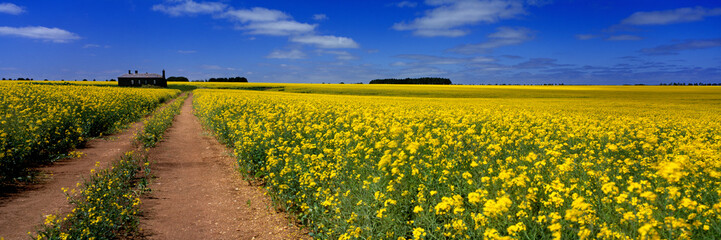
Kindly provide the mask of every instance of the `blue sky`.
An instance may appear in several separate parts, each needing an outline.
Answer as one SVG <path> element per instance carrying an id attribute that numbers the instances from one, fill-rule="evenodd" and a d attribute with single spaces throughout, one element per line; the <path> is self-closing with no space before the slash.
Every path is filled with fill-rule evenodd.
<path id="1" fill-rule="evenodd" d="M 25 77 L 37 79 L 110 79 L 132 70 L 158 73 L 165 68 L 169 76 L 185 76 L 191 79 L 244 76 L 252 82 L 308 82 L 312 83 L 365 82 L 377 78 L 446 77 L 460 84 L 489 84 L 500 83 L 523 84 L 554 83 L 577 84 L 657 84 L 663 82 L 721 82 L 721 2 L 717 1 L 485 0 L 363 1 L 296 1 L 102 0 L 55 1 L 51 0 L 0 0 L 0 77 L 12 78 Z"/>

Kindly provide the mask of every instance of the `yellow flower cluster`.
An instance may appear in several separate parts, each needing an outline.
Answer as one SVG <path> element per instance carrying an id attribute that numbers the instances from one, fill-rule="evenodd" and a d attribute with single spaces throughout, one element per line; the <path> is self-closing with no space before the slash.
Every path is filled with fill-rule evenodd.
<path id="1" fill-rule="evenodd" d="M 432 98 L 353 96 L 229 90 L 195 90 L 194 107 L 199 118 L 217 134 L 218 138 L 233 147 L 243 174 L 264 179 L 272 198 L 297 214 L 311 229 L 314 237 L 334 239 L 432 239 L 455 238 L 482 239 L 655 239 L 713 239 L 721 235 L 721 109 L 718 104 L 720 89 L 698 88 L 715 94 L 696 93 L 689 89 L 669 88 L 676 95 L 662 94 L 654 88 L 627 88 L 573 87 L 568 94 L 554 97 L 541 87 L 518 88 L 516 97 L 490 98 Z M 639 96 L 622 92 L 630 89 L 639 92 Z M 529 98 L 535 94 L 545 98 Z"/>
<path id="2" fill-rule="evenodd" d="M 34 239 L 117 239 L 136 230 L 139 223 L 138 210 L 140 202 L 140 194 L 147 190 L 147 179 L 149 175 L 148 159 L 144 155 L 132 152 L 126 152 L 121 159 L 114 163 L 112 167 L 93 172 L 78 191 L 73 190 L 69 193 L 63 189 L 73 208 L 71 212 L 62 218 L 52 215 L 47 216 L 44 223 L 36 233 Z"/>
<path id="3" fill-rule="evenodd" d="M 136 120 L 166 100 L 178 94 L 178 90 L 126 88 L 112 87 L 57 85 L 4 82 L 0 82 L 0 180 L 22 175 L 23 169 L 29 165 L 43 162 L 54 156 L 66 153 L 89 138 Z"/>

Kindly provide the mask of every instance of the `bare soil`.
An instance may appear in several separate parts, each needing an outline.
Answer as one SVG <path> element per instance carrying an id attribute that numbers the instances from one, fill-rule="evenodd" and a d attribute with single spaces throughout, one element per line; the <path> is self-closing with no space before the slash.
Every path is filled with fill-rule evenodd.
<path id="1" fill-rule="evenodd" d="M 153 239 L 294 239 L 309 238 L 283 213 L 277 213 L 273 208 L 263 189 L 244 182 L 236 171 L 235 161 L 228 153 L 227 149 L 208 133 L 204 132 L 198 120 L 192 113 L 192 94 L 184 104 L 172 127 L 165 134 L 164 140 L 149 152 L 152 172 L 155 176 L 150 185 L 152 191 L 142 201 L 143 214 L 141 221 L 142 231 L 145 237 Z"/>
<path id="2" fill-rule="evenodd" d="M 67 214 L 71 208 L 61 188 L 74 189 L 78 182 L 82 182 L 83 178 L 89 176 L 91 169 L 109 167 L 111 163 L 118 159 L 126 152 L 134 149 L 132 142 L 135 133 L 142 128 L 142 122 L 136 122 L 122 132 L 100 138 L 90 140 L 86 143 L 84 148 L 75 150 L 81 152 L 85 155 L 75 159 L 70 158 L 61 160 L 53 164 L 39 169 L 40 175 L 45 176 L 39 183 L 29 184 L 0 192 L 0 236 L 8 240 L 13 239 L 29 239 L 28 232 L 35 232 L 35 227 L 43 222 L 46 214 Z"/>

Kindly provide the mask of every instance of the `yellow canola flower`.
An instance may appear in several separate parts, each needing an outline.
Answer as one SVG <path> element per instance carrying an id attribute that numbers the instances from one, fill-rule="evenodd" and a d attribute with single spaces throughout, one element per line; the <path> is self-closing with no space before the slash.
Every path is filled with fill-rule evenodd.
<path id="1" fill-rule="evenodd" d="M 110 87 L 101 85 L 63 85 L 2 81 L 0 85 L 0 178 L 15 177 L 23 172 L 19 170 L 35 164 L 41 164 L 53 157 L 66 154 L 71 157 L 83 157 L 81 152 L 71 151 L 89 138 L 100 136 L 103 132 L 115 130 L 126 124 L 137 120 L 167 100 L 178 94 L 179 90 Z"/>
<path id="2" fill-rule="evenodd" d="M 503 196 L 495 200 L 488 200 L 484 205 L 483 209 L 483 213 L 487 216 L 494 217 L 502 215 L 504 213 L 509 210 L 509 208 L 512 204 L 512 203 L 511 199 L 505 196 Z"/>
<path id="3" fill-rule="evenodd" d="M 479 239 L 498 239 L 523 235 L 524 231 L 541 234 L 541 238 L 630 239 L 657 234 L 668 239 L 713 239 L 721 210 L 721 191 L 716 190 L 721 183 L 721 106 L 709 99 L 721 95 L 721 89 L 713 87 L 603 86 L 426 86 L 268 84 L 188 83 L 200 87 L 275 89 L 268 91 L 198 89 L 194 93 L 194 114 L 220 138 L 232 146 L 242 175 L 262 178 L 271 197 L 306 220 L 318 238 L 336 239 L 345 236 L 380 239 L 411 238 L 417 228 L 423 228 L 426 239 L 458 238 Z M 356 228 L 364 229 L 358 236 L 349 234 Z M 650 223 L 654 228 L 641 228 Z"/>

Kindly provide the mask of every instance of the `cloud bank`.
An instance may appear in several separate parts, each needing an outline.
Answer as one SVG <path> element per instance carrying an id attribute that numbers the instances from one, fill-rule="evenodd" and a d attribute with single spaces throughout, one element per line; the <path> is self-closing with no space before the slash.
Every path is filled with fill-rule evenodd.
<path id="1" fill-rule="evenodd" d="M 413 35 L 428 37 L 435 37 L 439 36 L 448 37 L 457 37 L 466 35 L 470 32 L 464 27 L 481 23 L 494 23 L 500 20 L 513 18 L 525 14 L 523 2 L 511 0 L 427 0 L 426 4 L 436 7 L 425 12 L 424 16 L 415 19 L 409 22 L 400 22 L 393 25 L 392 28 L 401 31 L 413 31 Z"/>
<path id="2" fill-rule="evenodd" d="M 644 12 L 636 12 L 627 18 L 622 20 L 622 24 L 631 25 L 664 25 L 678 23 L 701 21 L 706 17 L 721 15 L 721 8 L 708 9 L 701 7 L 696 7 L 694 8 L 680 8 L 671 10 Z"/>
<path id="3" fill-rule="evenodd" d="M 528 28 L 520 27 L 499 27 L 496 32 L 488 35 L 489 40 L 488 41 L 476 44 L 468 44 L 459 46 L 448 50 L 448 51 L 462 54 L 469 54 L 484 53 L 488 52 L 492 49 L 504 46 L 515 45 L 534 39 L 534 32 Z"/>
<path id="4" fill-rule="evenodd" d="M 717 47 L 721 47 L 721 38 L 716 39 L 694 40 L 687 40 L 680 43 L 673 44 L 667 45 L 661 45 L 656 47 L 650 48 L 644 48 L 640 52 L 648 55 L 674 55 L 681 51 L 703 49 Z"/>
<path id="5" fill-rule="evenodd" d="M 270 53 L 266 58 L 275 59 L 304 59 L 306 56 L 306 54 L 299 50 L 295 49 L 287 51 L 285 51 L 277 50 Z"/>
<path id="6" fill-rule="evenodd" d="M 194 15 L 201 14 L 210 14 L 220 12 L 226 9 L 227 5 L 222 3 L 216 2 L 204 2 L 184 1 L 181 3 L 176 5 L 170 6 L 162 4 L 153 5 L 152 10 L 153 10 L 162 12 L 172 16 Z"/>
<path id="7" fill-rule="evenodd" d="M 76 34 L 62 29 L 56 28 L 49 28 L 40 26 L 18 27 L 20 28 L 3 26 L 0 29 L 0 35 L 14 36 L 26 38 L 36 39 L 55 42 L 58 43 L 64 43 L 79 39 L 81 38 Z"/>
<path id="8" fill-rule="evenodd" d="M 220 19 L 224 19 L 236 24 L 235 29 L 243 31 L 248 34 L 255 35 L 280 36 L 287 36 L 291 42 L 310 45 L 320 48 L 358 48 L 359 46 L 353 39 L 346 37 L 342 37 L 330 35 L 317 35 L 315 31 L 319 24 L 312 24 L 295 21 L 290 15 L 278 10 L 260 7 L 256 7 L 245 9 L 236 9 L 220 2 L 196 2 L 192 0 L 185 0 L 183 1 L 168 1 L 163 4 L 157 4 L 152 7 L 153 10 L 165 13 L 171 16 L 179 16 L 203 14 L 208 14 Z M 291 59 L 305 58 L 301 51 L 296 50 L 291 52 L 274 51 L 267 56 L 268 58 Z M 319 20 L 324 20 L 328 17 L 323 14 L 315 14 L 312 19 Z"/>
<path id="9" fill-rule="evenodd" d="M 0 3 L 0 13 L 4 13 L 14 15 L 18 15 L 25 12 L 25 10 L 21 7 L 12 3 Z"/>

